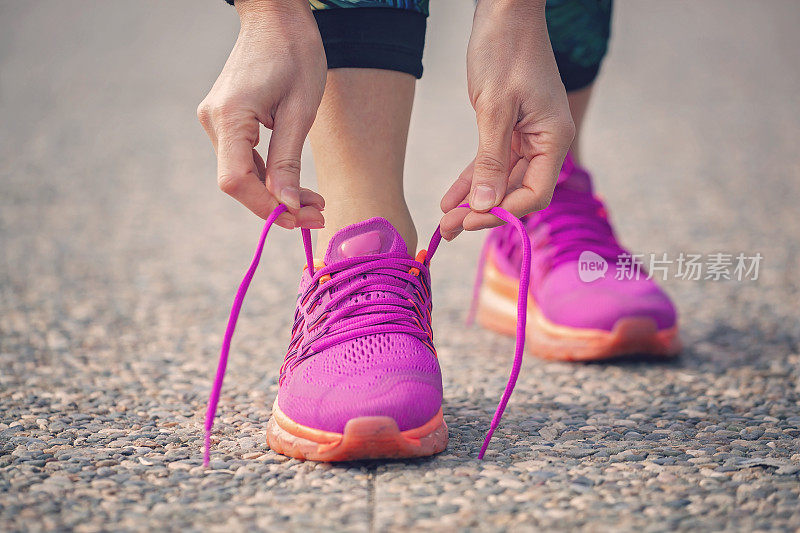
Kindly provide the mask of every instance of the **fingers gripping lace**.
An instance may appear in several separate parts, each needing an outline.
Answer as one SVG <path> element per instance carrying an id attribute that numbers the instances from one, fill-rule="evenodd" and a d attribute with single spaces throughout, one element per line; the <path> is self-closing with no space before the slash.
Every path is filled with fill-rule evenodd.
<path id="1" fill-rule="evenodd" d="M 301 297 L 301 305 L 308 306 L 323 305 L 322 311 L 305 332 L 316 332 L 308 338 L 294 335 L 303 325 L 304 317 L 296 316 L 293 328 L 293 338 L 281 372 L 281 379 L 288 369 L 326 348 L 364 335 L 387 332 L 401 332 L 414 335 L 427 344 L 434 353 L 430 323 L 430 280 L 427 268 L 441 240 L 441 230 L 437 228 L 431 239 L 427 254 L 423 262 L 425 269 L 418 269 L 420 263 L 402 255 L 373 257 L 367 256 L 347 259 L 332 266 L 315 271 L 312 258 L 310 232 L 302 229 L 308 269 L 313 281 Z M 252 261 L 238 289 L 232 306 L 221 349 L 219 361 L 208 403 L 204 427 L 204 467 L 210 463 L 210 438 L 229 356 L 231 342 L 243 301 L 260 260 L 268 232 L 280 214 L 287 208 L 280 204 L 267 218 Z M 501 208 L 490 209 L 491 214 L 515 226 L 523 242 L 522 267 L 518 299 L 515 355 L 509 379 L 478 456 L 482 460 L 494 432 L 498 426 L 516 383 L 520 371 L 524 349 L 528 286 L 530 274 L 530 242 L 523 224 L 518 218 Z M 374 302 L 351 302 L 347 305 L 340 305 L 360 292 L 380 291 L 389 295 Z M 376 305 L 388 313 L 385 318 L 375 318 L 376 313 L 368 313 L 367 308 L 374 310 Z M 361 283 L 352 283 L 353 277 L 366 275 L 370 276 Z M 336 279 L 336 271 L 347 270 L 347 276 Z M 320 303 L 325 293 L 333 296 L 325 303 Z M 320 282 L 324 279 L 325 290 L 319 290 Z M 408 265 L 408 271 L 397 269 L 398 264 L 404 268 Z M 424 302 L 422 310 L 416 302 Z"/>

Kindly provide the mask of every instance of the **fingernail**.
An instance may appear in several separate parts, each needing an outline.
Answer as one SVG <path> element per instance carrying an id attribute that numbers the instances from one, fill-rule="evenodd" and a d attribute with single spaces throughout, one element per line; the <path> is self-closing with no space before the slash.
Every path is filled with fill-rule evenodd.
<path id="1" fill-rule="evenodd" d="M 295 209 L 300 209 L 301 206 L 299 197 L 300 193 L 299 188 L 292 186 L 287 186 L 282 189 L 280 193 L 280 201 L 288 207 Z"/>
<path id="2" fill-rule="evenodd" d="M 312 220 L 307 222 L 302 226 L 308 229 L 320 229 L 324 228 L 325 224 L 324 221 L 314 220 Z"/>
<path id="3" fill-rule="evenodd" d="M 451 241 L 457 237 L 463 230 L 463 228 L 458 228 L 448 233 L 448 235 L 444 238 L 448 241 Z"/>
<path id="4" fill-rule="evenodd" d="M 471 208 L 478 210 L 486 210 L 494 207 L 496 196 L 494 190 L 488 186 L 484 185 L 477 186 L 473 192 L 471 202 L 470 204 Z"/>

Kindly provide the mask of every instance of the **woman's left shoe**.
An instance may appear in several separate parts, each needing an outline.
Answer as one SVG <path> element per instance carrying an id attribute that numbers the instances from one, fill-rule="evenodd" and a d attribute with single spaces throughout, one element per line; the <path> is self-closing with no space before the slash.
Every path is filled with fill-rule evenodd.
<path id="1" fill-rule="evenodd" d="M 617 240 L 609 221 L 604 204 L 594 195 L 590 175 L 568 155 L 564 163 L 549 207 L 523 218 L 532 244 L 531 281 L 528 299 L 527 348 L 534 355 L 547 359 L 570 361 L 596 361 L 637 354 L 671 357 L 681 350 L 675 307 L 667 295 Z M 513 334 L 517 324 L 516 302 L 521 274 L 521 238 L 513 228 L 503 226 L 493 229 L 487 237 L 481 259 L 473 304 L 478 322 L 485 327 L 504 334 Z"/>

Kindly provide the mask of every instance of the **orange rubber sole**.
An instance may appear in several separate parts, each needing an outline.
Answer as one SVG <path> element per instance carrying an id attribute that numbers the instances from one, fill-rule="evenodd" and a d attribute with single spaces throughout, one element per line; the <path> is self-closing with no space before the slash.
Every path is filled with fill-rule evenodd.
<path id="1" fill-rule="evenodd" d="M 526 347 L 531 354 L 548 360 L 571 361 L 597 361 L 641 354 L 667 358 L 676 356 L 682 350 L 677 325 L 671 328 L 659 330 L 654 320 L 648 317 L 630 317 L 619 320 L 611 331 L 562 326 L 547 319 L 541 312 L 533 298 L 529 297 L 526 325 Z M 506 335 L 514 335 L 516 331 L 516 312 L 518 281 L 500 272 L 492 263 L 491 258 L 487 258 L 476 314 L 477 321 L 486 328 Z"/>
<path id="2" fill-rule="evenodd" d="M 448 442 L 448 429 L 441 410 L 430 420 L 420 427 L 400 432 L 397 424 L 393 418 L 382 416 L 370 416 L 351 419 L 346 424 L 343 433 L 323 431 L 298 424 L 286 416 L 279 408 L 276 400 L 271 417 L 267 426 L 267 442 L 270 448 L 277 453 L 303 460 L 331 462 L 378 459 L 388 459 L 409 458 L 429 456 L 444 451 Z"/>

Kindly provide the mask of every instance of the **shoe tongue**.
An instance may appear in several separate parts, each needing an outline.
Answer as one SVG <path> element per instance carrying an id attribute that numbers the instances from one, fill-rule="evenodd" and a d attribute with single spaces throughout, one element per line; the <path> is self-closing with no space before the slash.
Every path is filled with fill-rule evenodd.
<path id="1" fill-rule="evenodd" d="M 345 227 L 337 232 L 332 238 L 329 243 L 324 260 L 326 265 L 331 265 L 347 258 L 391 252 L 400 252 L 407 253 L 406 243 L 397 231 L 385 218 L 376 217 L 365 221 Z"/>
<path id="2" fill-rule="evenodd" d="M 557 187 L 574 191 L 593 194 L 593 188 L 590 174 L 583 168 L 576 164 L 571 153 L 568 153 L 566 157 L 557 181 Z"/>

